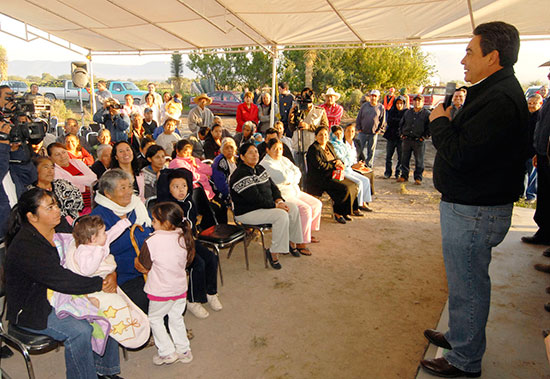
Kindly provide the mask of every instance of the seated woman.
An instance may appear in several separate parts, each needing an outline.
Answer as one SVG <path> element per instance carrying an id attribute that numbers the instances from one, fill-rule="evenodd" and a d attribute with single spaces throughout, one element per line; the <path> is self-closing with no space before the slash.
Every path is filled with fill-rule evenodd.
<path id="1" fill-rule="evenodd" d="M 320 225 L 322 206 L 322 202 L 314 197 L 300 190 L 299 185 L 301 177 L 301 173 L 298 167 L 293 164 L 289 159 L 283 156 L 283 143 L 279 140 L 275 138 L 268 141 L 267 146 L 266 155 L 260 163 L 267 171 L 271 179 L 277 186 L 286 202 L 295 204 L 298 208 L 300 215 L 302 230 L 302 243 L 296 245 L 297 250 L 304 255 L 311 255 L 310 251 L 305 244 L 318 241 L 311 236 L 311 230 L 319 231 Z"/>
<path id="2" fill-rule="evenodd" d="M 240 132 L 236 133 L 233 137 L 236 143 L 237 147 L 239 147 L 244 144 L 249 143 L 254 143 L 254 134 L 256 129 L 256 125 L 253 121 L 248 121 L 243 124 L 242 128 L 242 132 Z"/>
<path id="3" fill-rule="evenodd" d="M 224 203 L 230 206 L 230 202 L 229 179 L 231 175 L 237 167 L 236 153 L 237 149 L 235 142 L 231 137 L 227 137 L 222 140 L 220 151 L 222 153 L 216 157 L 212 165 L 212 179 L 215 186 L 215 190 Z"/>
<path id="4" fill-rule="evenodd" d="M 214 124 L 211 128 L 209 133 L 206 138 L 203 146 L 204 150 L 204 154 L 206 159 L 213 159 L 220 154 L 220 150 L 223 131 L 222 125 Z"/>
<path id="5" fill-rule="evenodd" d="M 365 168 L 364 163 L 357 161 L 357 153 L 354 142 L 355 132 L 355 124 L 346 125 L 345 133 L 341 126 L 336 125 L 332 126 L 332 131 L 330 140 L 333 146 L 337 156 L 344 164 L 344 176 L 358 185 L 358 197 L 359 209 L 368 212 L 372 212 L 372 210 L 368 204 L 372 201 L 370 180 L 360 173 L 354 170 L 360 170 Z M 345 140 L 344 139 L 344 134 L 346 135 Z"/>
<path id="6" fill-rule="evenodd" d="M 143 231 L 138 228 L 134 229 L 134 238 L 132 239 L 130 230 L 126 229 L 121 236 L 110 244 L 110 252 L 114 257 L 117 265 L 116 272 L 117 283 L 130 299 L 142 310 L 146 313 L 148 312 L 148 298 L 143 290 L 145 283 L 143 276 L 134 266 L 134 260 L 137 256 L 133 243 L 140 249 L 144 241 L 152 231 L 150 218 L 144 204 L 134 192 L 133 184 L 134 180 L 131 175 L 119 168 L 115 168 L 105 172 L 99 181 L 95 201 L 98 205 L 93 210 L 91 214 L 100 216 L 104 221 L 106 230 L 111 229 L 121 218 L 127 218 L 132 224 L 136 224 L 142 227 Z"/>
<path id="7" fill-rule="evenodd" d="M 334 216 L 336 221 L 343 224 L 352 220 L 350 213 L 359 216 L 363 214 L 358 210 L 357 193 L 358 191 L 355 183 L 348 179 L 338 180 L 332 177 L 335 170 L 344 170 L 344 164 L 337 157 L 333 147 L 328 140 L 328 128 L 324 126 L 320 126 L 315 131 L 315 141 L 309 148 L 307 154 L 307 166 L 308 170 L 305 181 L 307 192 L 315 196 L 320 196 L 326 191 L 334 202 L 333 207 Z"/>
<path id="8" fill-rule="evenodd" d="M 118 344 L 109 336 L 102 356 L 92 352 L 92 328 L 86 320 L 79 320 L 69 315 L 63 318 L 57 317 L 47 298 L 47 288 L 73 295 L 87 294 L 102 290 L 111 293 L 116 291 L 116 275 L 111 274 L 104 279 L 98 276 L 86 277 L 74 273 L 62 267 L 54 241 L 55 227 L 60 222 L 61 212 L 52 194 L 41 188 L 33 188 L 23 194 L 11 212 L 7 239 L 6 280 L 7 306 L 7 318 L 11 324 L 65 343 L 66 378 L 118 378 L 120 367 Z"/>
<path id="9" fill-rule="evenodd" d="M 218 299 L 217 290 L 217 278 L 218 260 L 216 255 L 198 241 L 195 241 L 195 257 L 193 261 L 189 266 L 189 274 L 188 309 L 198 318 L 202 319 L 208 317 L 209 313 L 201 304 L 208 302 L 212 310 L 217 311 L 221 310 L 222 306 Z M 196 224 L 197 218 L 197 207 L 193 200 L 193 176 L 191 172 L 183 168 L 163 170 L 159 178 L 157 188 L 157 202 L 163 202 L 168 201 L 177 203 L 182 208 L 185 218 L 191 222 L 191 226 L 194 236 L 197 232 Z"/>
<path id="10" fill-rule="evenodd" d="M 277 186 L 273 183 L 264 167 L 258 164 L 259 156 L 257 148 L 252 144 L 244 144 L 239 149 L 240 163 L 230 179 L 231 196 L 234 206 L 235 220 L 241 223 L 254 225 L 261 224 L 272 224 L 272 239 L 270 248 L 266 250 L 267 258 L 274 269 L 281 269 L 281 265 L 278 260 L 278 254 L 285 254 L 289 252 L 289 243 L 303 243 L 302 231 L 299 211 L 295 204 L 285 202 Z"/>
<path id="11" fill-rule="evenodd" d="M 145 182 L 144 177 L 139 167 L 139 162 L 134 151 L 128 142 L 124 141 L 118 141 L 113 147 L 111 155 L 111 169 L 116 168 L 120 168 L 131 176 L 133 179 L 132 186 L 133 184 L 134 193 L 140 197 L 143 202 L 145 199 Z"/>
<path id="12" fill-rule="evenodd" d="M 69 155 L 69 159 L 77 159 L 83 161 L 87 166 L 91 166 L 94 162 L 93 156 L 85 149 L 81 146 L 79 138 L 77 136 L 68 134 L 65 139 L 65 146 Z"/>
<path id="13" fill-rule="evenodd" d="M 70 159 L 67 151 L 63 145 L 57 142 L 49 145 L 47 149 L 49 157 L 51 158 L 55 165 L 54 170 L 54 179 L 64 179 L 71 183 L 78 188 L 82 195 L 84 203 L 84 208 L 81 212 L 81 214 L 88 214 L 91 210 L 91 188 L 97 179 L 96 175 L 88 166 L 78 159 Z"/>
<path id="14" fill-rule="evenodd" d="M 33 159 L 33 163 L 37 169 L 38 177 L 37 182 L 29 188 L 38 187 L 53 193 L 56 199 L 61 211 L 62 220 L 56 230 L 58 232 L 70 233 L 72 223 L 80 214 L 84 207 L 82 195 L 78 188 L 64 179 L 54 179 L 54 164 L 51 158 L 38 156 Z M 58 227 L 62 227 L 61 231 Z"/>
<path id="15" fill-rule="evenodd" d="M 209 181 L 209 180 L 212 175 L 212 170 L 211 166 L 201 162 L 202 161 L 192 155 L 193 149 L 192 143 L 188 140 L 183 139 L 177 142 L 174 149 L 175 155 L 169 165 L 169 168 L 185 168 L 193 173 L 194 188 L 202 187 L 207 197 L 211 207 L 215 214 L 217 221 L 222 224 L 227 223 L 227 211 L 225 207 L 221 205 L 221 201 L 215 197 L 216 195 Z M 201 228 L 206 228 L 213 225 L 212 224 L 208 225 L 201 222 Z M 207 212 L 203 209 L 199 209 L 199 212 L 204 216 Z M 200 207 L 202 205 L 196 204 Z"/>
<path id="16" fill-rule="evenodd" d="M 157 196 L 157 181 L 160 174 L 161 170 L 167 167 L 166 154 L 164 150 L 161 146 L 157 145 L 153 145 L 148 148 L 145 156 L 147 160 L 150 164 L 142 169 L 142 175 L 144 176 L 145 190 L 145 198 L 147 199 L 153 196 Z"/>

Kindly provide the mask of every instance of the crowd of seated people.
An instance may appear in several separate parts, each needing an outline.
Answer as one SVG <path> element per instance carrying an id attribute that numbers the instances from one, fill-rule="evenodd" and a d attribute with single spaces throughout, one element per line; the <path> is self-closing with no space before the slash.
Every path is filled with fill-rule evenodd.
<path id="1" fill-rule="evenodd" d="M 289 254 L 296 257 L 313 255 L 308 244 L 320 242 L 312 233 L 320 229 L 322 202 L 315 197 L 326 191 L 333 198 L 335 219 L 339 222 L 350 220 L 350 215 L 360 216 L 359 206 L 367 206 L 370 199 L 361 194 L 358 202 L 357 184 L 350 181 L 333 179 L 333 170 L 345 170 L 345 165 L 328 140 L 328 130 L 323 127 L 316 129 L 316 141 L 308 149 L 308 172 L 305 176 L 294 163 L 296 156 L 290 138 L 284 134 L 286 125 L 279 121 L 270 129 L 268 119 L 271 108 L 279 106 L 267 95 L 263 95 L 259 113 L 251 93 L 246 93 L 238 116 L 238 131 L 234 136 L 225 129 L 221 118 L 213 116 L 208 107 L 212 100 L 205 94 L 196 97 L 197 109 L 189 116 L 193 123 L 189 139 L 182 139 L 181 118 L 181 97 L 165 93 L 161 99 L 152 89 L 139 107 L 128 96 L 124 107 L 115 106 L 117 100 L 107 97 L 93 119 L 102 126 L 97 135 L 98 143 L 92 146 L 80 135 L 78 121 L 67 118 L 63 136 L 46 147 L 47 156 L 37 156 L 26 166 L 0 168 L 13 174 L 14 190 L 4 209 L 12 208 L 10 225 L 3 225 L 3 236 L 8 229 L 8 250 L 24 249 L 18 258 L 8 256 L 8 320 L 24 328 L 65 342 L 67 376 L 84 371 L 90 377 L 116 377 L 120 370 L 115 341 L 108 337 L 104 354 L 99 359 L 88 343 L 72 347 L 68 342 L 75 335 L 90 340 L 89 332 L 82 333 L 84 321 L 70 317 L 64 321 L 59 320 L 46 298 L 45 287 L 76 296 L 99 291 L 112 292 L 118 287 L 145 313 L 154 312 L 158 321 L 159 303 L 166 300 L 147 288 L 159 288 L 158 266 L 154 263 L 154 249 L 176 233 L 190 234 L 179 242 L 186 260 L 184 264 L 188 286 L 180 284 L 174 301 L 182 299 L 174 309 L 182 311 L 188 308 L 192 314 L 201 319 L 209 316 L 205 303 L 215 312 L 222 309 L 217 290 L 218 258 L 212 251 L 196 240 L 197 234 L 215 224 L 229 222 L 228 212 L 232 210 L 235 221 L 244 225 L 271 224 L 273 238 L 265 256 L 273 269 L 281 269 L 281 255 Z M 100 217 L 104 225 L 103 234 L 118 226 L 120 220 L 128 220 L 132 227 L 126 229 L 109 245 L 108 250 L 116 263 L 116 275 L 103 278 L 81 276 L 64 267 L 54 240 L 56 233 L 71 233 L 74 221 L 89 214 Z M 166 337 L 153 330 L 153 339 L 158 349 L 153 364 L 168 364 L 176 361 L 189 362 L 192 358 L 188 342 L 183 349 L 177 342 L 182 328 L 179 323 L 179 332 L 173 334 L 175 352 L 167 348 Z M 16 317 L 14 307 L 21 306 L 14 296 L 24 294 L 28 284 L 40 283 L 40 290 L 32 294 L 40 308 L 35 314 Z M 30 258 L 45 261 L 44 269 L 25 272 Z M 178 221 L 170 218 L 171 206 L 163 206 L 166 202 L 177 205 L 184 219 Z M 0 154 L 16 157 L 19 151 L 7 151 L 5 144 L 0 143 Z M 146 200 L 155 198 L 158 206 L 146 208 Z M 152 275 L 151 286 L 147 286 L 144 274 Z M 24 206 L 14 206 L 21 196 L 25 201 Z M 149 248 L 144 257 L 139 258 L 145 244 Z M 26 312 L 36 311 L 23 304 L 21 309 Z M 63 335 L 55 331 L 60 327 L 68 329 Z M 0 133 L 10 127 L 0 123 Z M 255 132 L 260 121 L 262 134 Z M 35 241 L 21 242 L 32 235 Z M 305 192 L 299 187 L 306 183 Z"/>

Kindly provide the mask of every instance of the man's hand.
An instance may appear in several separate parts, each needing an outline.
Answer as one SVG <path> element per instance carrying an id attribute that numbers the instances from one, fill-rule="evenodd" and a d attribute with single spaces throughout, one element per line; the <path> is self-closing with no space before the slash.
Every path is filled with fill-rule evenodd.
<path id="1" fill-rule="evenodd" d="M 16 142 L 18 143 L 12 143 L 10 144 L 11 152 L 15 152 L 15 151 L 19 150 L 20 146 L 21 146 L 21 142 Z"/>
<path id="2" fill-rule="evenodd" d="M 108 293 L 112 293 L 116 292 L 117 286 L 117 278 L 116 271 L 112 273 L 107 275 L 105 279 L 103 281 L 103 285 L 102 289 L 103 291 Z"/>
<path id="3" fill-rule="evenodd" d="M 302 121 L 301 121 L 298 126 L 300 130 L 301 129 L 307 129 L 309 125 L 306 122 Z"/>
<path id="4" fill-rule="evenodd" d="M 451 118 L 450 113 L 452 106 L 450 106 L 446 109 L 445 109 L 443 104 L 440 104 L 432 111 L 429 117 L 430 122 L 440 117 L 446 117 L 450 120 Z"/>
<path id="5" fill-rule="evenodd" d="M 3 121 L 0 121 L 0 132 L 5 133 L 8 135 L 10 134 L 11 128 L 11 124 L 7 122 Z M 0 140 L 0 143 L 8 144 L 10 143 L 9 140 Z"/>
<path id="6" fill-rule="evenodd" d="M 338 160 L 336 160 L 335 163 L 335 168 L 338 169 L 344 169 L 345 167 L 342 161 Z"/>

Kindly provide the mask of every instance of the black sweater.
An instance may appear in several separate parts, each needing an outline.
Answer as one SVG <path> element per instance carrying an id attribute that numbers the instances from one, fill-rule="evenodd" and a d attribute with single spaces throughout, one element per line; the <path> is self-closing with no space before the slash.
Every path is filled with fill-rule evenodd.
<path id="1" fill-rule="evenodd" d="M 282 199 L 281 194 L 278 188 L 271 179 L 263 166 L 257 165 L 253 168 L 241 162 L 230 178 L 230 182 L 231 198 L 234 204 L 234 212 L 237 216 L 259 209 L 265 209 L 276 208 L 275 200 Z"/>
<path id="2" fill-rule="evenodd" d="M 528 156 L 528 110 L 522 89 L 514 75 L 513 68 L 504 68 L 491 75 L 480 83 L 469 88 L 467 97 L 463 108 L 452 121 L 445 117 L 439 117 L 429 124 L 433 142 L 437 150 L 434 166 L 434 184 L 437 190 L 442 193 L 442 200 L 459 204 L 487 206 L 508 204 L 517 200 L 522 191 L 526 160 Z"/>
<path id="3" fill-rule="evenodd" d="M 102 290 L 102 278 L 96 276 L 90 278 L 78 275 L 61 266 L 57 249 L 32 226 L 26 223 L 11 242 L 7 252 L 6 269 L 7 319 L 14 324 L 38 330 L 45 329 L 47 325 L 47 319 L 52 307 L 46 297 L 48 288 L 58 292 L 76 295 L 92 293 Z"/>

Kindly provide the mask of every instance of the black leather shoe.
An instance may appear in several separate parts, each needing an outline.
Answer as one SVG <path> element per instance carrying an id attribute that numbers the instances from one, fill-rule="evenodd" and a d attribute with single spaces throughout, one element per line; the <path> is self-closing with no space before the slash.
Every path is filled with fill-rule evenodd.
<path id="1" fill-rule="evenodd" d="M 550 312 L 550 303 L 546 303 L 545 305 L 544 303 L 544 309 L 548 312 Z"/>
<path id="2" fill-rule="evenodd" d="M 433 329 L 428 329 L 424 331 L 424 335 L 430 343 L 448 350 L 452 350 L 452 347 L 446 339 L 443 333 L 437 331 Z"/>
<path id="3" fill-rule="evenodd" d="M 429 373 L 436 376 L 448 378 L 467 377 L 481 377 L 481 371 L 472 373 L 463 371 L 449 364 L 445 358 L 441 357 L 436 359 L 421 360 L 421 367 Z"/>
<path id="4" fill-rule="evenodd" d="M 545 250 L 544 250 L 542 254 L 543 256 L 548 257 L 550 258 L 550 248 L 549 248 Z"/>
<path id="5" fill-rule="evenodd" d="M 550 241 L 541 237 L 540 235 L 535 234 L 532 236 L 525 236 L 521 237 L 521 241 L 525 243 L 531 244 L 546 245 L 550 245 Z"/>
<path id="6" fill-rule="evenodd" d="M 353 221 L 353 220 L 350 215 L 346 215 L 342 217 L 347 221 Z"/>
<path id="7" fill-rule="evenodd" d="M 0 350 L 0 358 L 2 359 L 6 359 L 11 357 L 12 355 L 13 357 L 13 351 L 7 346 L 3 346 Z"/>
<path id="8" fill-rule="evenodd" d="M 550 273 L 550 265 L 546 264 L 536 264 L 535 263 L 534 268 L 538 271 L 546 273 Z"/>
<path id="9" fill-rule="evenodd" d="M 123 378 L 115 374 L 116 375 L 102 375 L 98 374 L 98 379 L 123 379 Z"/>
<path id="10" fill-rule="evenodd" d="M 289 247 L 289 251 L 292 256 L 296 257 L 300 257 L 301 255 L 298 249 L 294 247 L 294 248 L 290 246 Z"/>
<path id="11" fill-rule="evenodd" d="M 273 260 L 271 253 L 269 249 L 266 249 L 266 256 L 272 268 L 276 269 L 277 270 L 281 269 L 282 267 L 278 260 Z"/>
<path id="12" fill-rule="evenodd" d="M 336 222 L 343 224 L 346 224 L 346 221 L 344 217 L 339 215 L 338 216 L 334 216 Z"/>

